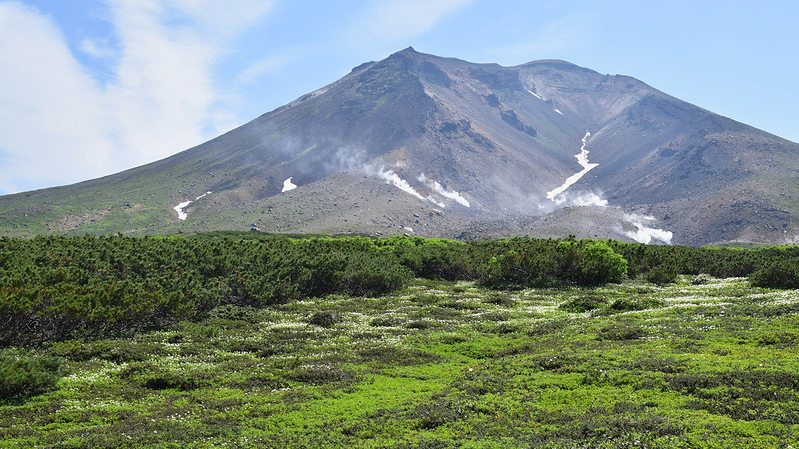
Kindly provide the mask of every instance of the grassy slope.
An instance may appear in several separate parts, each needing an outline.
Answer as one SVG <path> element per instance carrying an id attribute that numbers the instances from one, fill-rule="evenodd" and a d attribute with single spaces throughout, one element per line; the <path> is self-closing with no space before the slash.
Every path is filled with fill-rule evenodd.
<path id="1" fill-rule="evenodd" d="M 604 447 L 786 447 L 799 445 L 799 314 L 799 292 L 752 289 L 744 279 L 727 279 L 694 286 L 692 277 L 683 277 L 678 285 L 661 287 L 633 282 L 590 290 L 527 290 L 509 293 L 485 291 L 470 284 L 421 281 L 396 295 L 378 298 L 329 297 L 262 309 L 226 306 L 216 309 L 208 320 L 130 339 L 58 343 L 43 349 L 6 348 L 7 353 L 45 352 L 65 357 L 68 371 L 56 391 L 23 402 L 0 405 L 0 447 L 425 447 L 429 448 Z M 563 303 L 575 310 L 598 306 L 594 311 L 579 313 L 564 311 Z"/>

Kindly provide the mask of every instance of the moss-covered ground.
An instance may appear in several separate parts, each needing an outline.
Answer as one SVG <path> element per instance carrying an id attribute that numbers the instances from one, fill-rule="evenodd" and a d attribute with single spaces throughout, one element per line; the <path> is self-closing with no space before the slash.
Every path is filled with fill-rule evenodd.
<path id="1" fill-rule="evenodd" d="M 59 356 L 63 371 L 53 391 L 0 404 L 0 447 L 9 448 L 202 448 L 206 447 L 267 448 L 420 448 L 648 447 L 652 448 L 799 447 L 799 291 L 752 288 L 745 279 L 716 279 L 703 276 L 680 276 L 677 283 L 661 286 L 634 281 L 590 289 L 532 289 L 509 292 L 486 291 L 468 282 L 417 281 L 395 294 L 375 298 L 331 296 L 260 308 L 226 305 L 215 308 L 207 319 L 125 339 L 65 341 L 34 348 L 4 348 L 5 357 Z"/>

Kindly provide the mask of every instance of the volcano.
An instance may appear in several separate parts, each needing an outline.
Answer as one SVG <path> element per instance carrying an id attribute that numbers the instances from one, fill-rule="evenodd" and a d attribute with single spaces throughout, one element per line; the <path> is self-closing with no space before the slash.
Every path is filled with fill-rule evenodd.
<path id="1" fill-rule="evenodd" d="M 543 60 L 512 67 L 473 63 L 419 53 L 409 47 L 381 61 L 361 64 L 344 77 L 214 139 L 154 163 L 83 183 L 0 197 L 0 234 L 15 236 L 43 234 L 125 233 L 136 235 L 187 233 L 217 230 L 261 230 L 265 232 L 390 235 L 400 234 L 467 239 L 495 236 L 587 237 L 670 244 L 699 245 L 738 242 L 781 244 L 799 242 L 799 148 L 797 144 L 676 99 L 629 76 L 606 75 L 559 60 Z"/>

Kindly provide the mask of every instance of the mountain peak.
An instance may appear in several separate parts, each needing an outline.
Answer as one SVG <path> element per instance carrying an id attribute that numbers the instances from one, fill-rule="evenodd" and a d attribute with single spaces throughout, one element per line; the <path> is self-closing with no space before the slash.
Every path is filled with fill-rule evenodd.
<path id="1" fill-rule="evenodd" d="M 791 174 L 799 171 L 799 146 L 668 96 L 632 78 L 603 75 L 562 60 L 542 60 L 511 67 L 426 55 L 409 46 L 380 61 L 363 64 L 342 78 L 208 142 L 157 162 L 96 180 L 48 190 L 0 197 L 0 235 L 115 233 L 151 234 L 256 228 L 272 232 L 403 234 L 467 239 L 493 235 L 576 236 L 698 245 L 727 241 L 784 243 L 799 242 L 799 189 Z"/>

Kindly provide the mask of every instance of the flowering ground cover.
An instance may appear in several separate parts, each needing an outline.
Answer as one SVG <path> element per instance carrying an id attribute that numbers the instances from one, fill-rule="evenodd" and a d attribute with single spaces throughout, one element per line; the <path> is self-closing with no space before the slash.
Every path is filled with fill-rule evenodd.
<path id="1" fill-rule="evenodd" d="M 263 447 L 288 448 L 432 448 L 799 447 L 799 291 L 755 288 L 744 278 L 715 278 L 705 275 L 679 275 L 674 283 L 652 284 L 640 278 L 593 288 L 530 288 L 512 291 L 490 290 L 472 281 L 416 280 L 395 292 L 375 297 L 339 293 L 276 304 L 217 304 L 205 317 L 121 338 L 66 339 L 33 346 L 6 346 L 0 353 L 0 365 L 8 380 L 14 370 L 41 374 L 18 383 L 31 391 L 0 403 L 0 447 L 11 448 L 144 448 Z"/>

